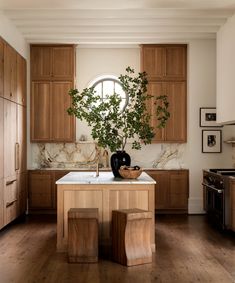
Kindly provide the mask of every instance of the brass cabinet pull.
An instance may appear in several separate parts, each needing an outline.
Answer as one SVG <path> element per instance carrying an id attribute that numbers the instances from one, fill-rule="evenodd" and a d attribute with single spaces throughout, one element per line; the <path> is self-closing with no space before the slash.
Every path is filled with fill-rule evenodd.
<path id="1" fill-rule="evenodd" d="M 18 142 L 16 142 L 15 145 L 15 171 L 18 170 L 19 170 L 19 148 L 20 146 Z"/>
<path id="2" fill-rule="evenodd" d="M 15 178 L 14 180 L 8 181 L 6 183 L 7 186 L 12 184 L 17 181 L 16 180 Z"/>
<path id="3" fill-rule="evenodd" d="M 7 202 L 6 204 L 6 208 L 14 204 L 17 200 L 17 199 L 14 200 L 10 202 Z"/>

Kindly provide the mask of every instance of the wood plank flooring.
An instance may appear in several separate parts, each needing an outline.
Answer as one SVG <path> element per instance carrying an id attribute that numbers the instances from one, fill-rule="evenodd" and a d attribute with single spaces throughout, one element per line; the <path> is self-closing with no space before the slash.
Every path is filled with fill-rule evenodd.
<path id="1" fill-rule="evenodd" d="M 176 282 L 178 283 L 203 282 L 224 283 L 235 282 L 235 234 L 220 232 L 207 224 L 204 216 L 189 216 L 181 215 L 167 216 L 161 215 L 157 216 L 156 225 L 156 231 L 157 251 L 153 257 L 153 263 L 128 268 L 108 260 L 100 259 L 98 264 L 71 264 L 67 263 L 67 255 L 64 253 L 56 253 L 56 220 L 54 216 L 28 216 L 25 220 L 15 223 L 0 231 L 0 283 L 38 283 L 42 282 L 51 283 L 74 283 L 151 283 L 155 282 L 172 283 Z"/>

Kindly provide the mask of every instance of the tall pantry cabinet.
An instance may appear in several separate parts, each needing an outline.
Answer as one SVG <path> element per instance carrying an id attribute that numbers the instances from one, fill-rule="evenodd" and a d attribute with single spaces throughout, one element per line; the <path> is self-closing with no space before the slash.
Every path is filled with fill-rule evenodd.
<path id="1" fill-rule="evenodd" d="M 30 110 L 31 116 L 31 121 L 30 134 L 32 142 L 73 142 L 75 139 L 75 117 L 68 115 L 67 110 L 71 105 L 71 99 L 68 93 L 70 89 L 74 87 L 75 73 L 75 45 L 31 45 L 30 53 L 31 55 L 31 106 Z"/>
<path id="2" fill-rule="evenodd" d="M 151 124 L 155 129 L 158 124 L 156 117 L 156 112 L 155 97 L 162 95 L 167 95 L 169 106 L 170 117 L 164 129 L 157 129 L 153 142 L 158 143 L 182 143 L 187 142 L 187 62 L 187 45 L 183 44 L 149 44 L 145 45 L 142 45 L 141 52 L 141 69 L 147 73 L 149 83 L 148 86 L 148 93 L 153 96 L 148 102 L 147 109 L 152 116 L 151 119 Z"/>
<path id="3" fill-rule="evenodd" d="M 27 189 L 26 148 L 26 60 L 19 54 L 6 42 L 0 38 L 0 228 L 6 225 L 25 212 L 26 208 Z"/>

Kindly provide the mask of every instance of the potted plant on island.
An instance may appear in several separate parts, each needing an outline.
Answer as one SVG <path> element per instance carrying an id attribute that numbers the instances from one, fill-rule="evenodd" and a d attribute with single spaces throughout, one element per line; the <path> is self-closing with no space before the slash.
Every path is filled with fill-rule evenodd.
<path id="1" fill-rule="evenodd" d="M 150 144 L 154 136 L 155 129 L 150 125 L 151 114 L 147 110 L 147 101 L 150 99 L 155 99 L 154 103 L 156 106 L 156 118 L 159 122 L 157 128 L 164 128 L 169 117 L 167 96 L 162 95 L 155 98 L 147 93 L 147 88 L 148 82 L 146 72 L 140 72 L 136 77 L 133 68 L 127 67 L 125 75 L 120 75 L 119 80 L 122 87 L 128 98 L 128 102 L 125 108 L 121 112 L 120 107 L 121 99 L 118 94 L 108 95 L 106 100 L 101 100 L 100 96 L 96 94 L 94 87 L 86 88 L 81 92 L 76 89 L 71 89 L 69 93 L 72 99 L 72 106 L 67 110 L 70 115 L 75 115 L 78 119 L 86 121 L 91 128 L 91 137 L 96 140 L 98 145 L 104 149 L 109 148 L 112 153 L 115 152 L 111 157 L 111 166 L 115 177 L 120 177 L 118 170 L 120 166 L 125 165 L 129 166 L 131 162 L 130 156 L 124 151 L 128 140 L 131 140 L 132 148 L 140 150 L 142 144 Z"/>

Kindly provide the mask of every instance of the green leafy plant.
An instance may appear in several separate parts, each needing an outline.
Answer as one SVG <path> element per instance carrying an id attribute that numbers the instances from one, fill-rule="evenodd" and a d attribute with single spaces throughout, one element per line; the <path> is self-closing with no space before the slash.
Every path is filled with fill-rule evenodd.
<path id="1" fill-rule="evenodd" d="M 111 152 L 119 150 L 124 150 L 128 140 L 132 139 L 132 149 L 141 149 L 141 143 L 150 144 L 154 136 L 154 128 L 150 126 L 150 122 L 151 116 L 147 108 L 147 101 L 155 98 L 152 96 L 147 94 L 147 84 L 148 86 L 147 75 L 145 72 L 140 72 L 136 77 L 134 74 L 134 70 L 127 66 L 125 75 L 120 75 L 119 78 L 120 83 L 128 98 L 129 98 L 128 103 L 124 110 L 120 112 L 120 105 L 121 99 L 119 95 L 115 93 L 103 101 L 101 100 L 100 96 L 96 94 L 94 87 L 84 89 L 81 93 L 76 89 L 71 89 L 69 94 L 72 98 L 72 106 L 67 110 L 70 115 L 75 115 L 78 119 L 87 121 L 88 125 L 91 126 L 91 135 L 94 140 L 96 140 L 99 146 L 105 148 L 109 148 Z M 171 114 L 167 111 L 169 104 L 165 95 L 157 96 L 155 101 L 156 109 L 156 118 L 159 122 L 157 128 L 164 128 L 170 115 Z"/>

